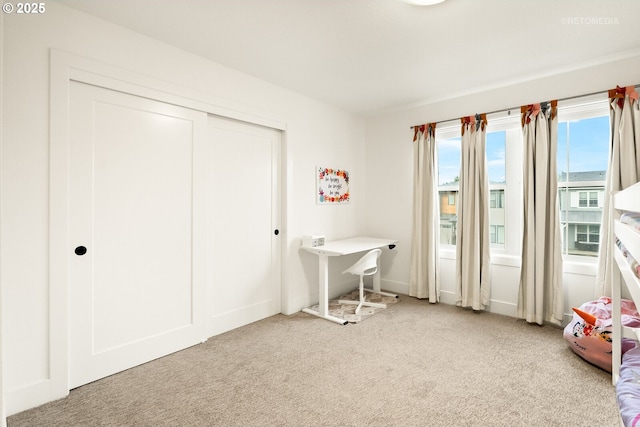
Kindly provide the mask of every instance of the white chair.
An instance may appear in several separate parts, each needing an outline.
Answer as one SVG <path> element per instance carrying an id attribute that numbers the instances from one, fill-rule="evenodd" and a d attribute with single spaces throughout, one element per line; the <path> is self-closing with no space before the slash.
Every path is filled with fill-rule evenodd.
<path id="1" fill-rule="evenodd" d="M 378 267 L 378 260 L 381 253 L 381 249 L 374 249 L 366 254 L 350 267 L 343 272 L 343 274 L 348 273 L 360 276 L 359 289 L 359 301 L 349 300 L 339 300 L 339 303 L 344 304 L 359 304 L 354 313 L 359 314 L 362 306 L 365 306 L 381 308 L 387 308 L 386 304 L 369 302 L 365 301 L 364 292 L 364 276 L 370 276 L 376 274 Z M 370 292 L 397 297 L 397 295 L 383 292 L 377 292 L 369 289 L 365 289 Z"/>

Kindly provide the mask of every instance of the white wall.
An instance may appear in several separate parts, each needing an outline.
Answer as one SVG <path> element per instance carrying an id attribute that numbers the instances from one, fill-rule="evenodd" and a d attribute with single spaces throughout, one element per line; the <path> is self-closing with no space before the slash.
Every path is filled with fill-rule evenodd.
<path id="1" fill-rule="evenodd" d="M 299 239 L 303 234 L 323 233 L 330 239 L 345 237 L 364 231 L 365 184 L 364 133 L 363 119 L 203 59 L 154 40 L 50 2 L 42 16 L 4 15 L 2 50 L 4 54 L 2 154 L 1 175 L 2 206 L 0 239 L 2 302 L 2 335 L 4 371 L 4 390 L 8 415 L 56 398 L 48 388 L 50 378 L 49 283 L 48 269 L 49 253 L 48 200 L 49 192 L 49 57 L 51 48 L 68 52 L 195 91 L 206 101 L 234 111 L 285 123 L 285 220 L 282 226 L 284 245 L 284 262 L 283 287 L 290 297 L 283 308 L 284 313 L 294 312 L 317 301 L 317 257 L 299 250 Z M 348 169 L 351 174 L 352 203 L 340 206 L 320 206 L 315 204 L 315 169 L 317 165 Z M 348 280 L 334 273 L 338 286 L 331 288 L 334 294 L 349 286 Z"/>
<path id="2" fill-rule="evenodd" d="M 580 69 L 577 64 L 574 71 L 556 74 L 550 73 L 547 77 L 529 80 L 515 85 L 487 90 L 448 100 L 379 115 L 366 119 L 367 211 L 367 232 L 400 239 L 397 256 L 383 278 L 383 286 L 408 294 L 411 237 L 412 201 L 412 142 L 413 132 L 410 127 L 421 123 L 446 121 L 471 114 L 503 110 L 552 99 L 561 99 L 605 91 L 612 88 L 640 83 L 640 54 L 628 58 L 593 64 Z M 511 257 L 493 257 L 491 299 L 489 311 L 515 316 L 520 274 L 519 262 Z M 593 298 L 596 269 L 595 264 L 580 264 L 565 262 L 564 274 L 565 294 L 565 319 L 570 316 L 571 308 Z M 442 302 L 455 303 L 454 290 L 454 262 L 451 255 L 444 252 L 441 256 Z"/>
<path id="3" fill-rule="evenodd" d="M 384 286 L 406 292 L 408 288 L 412 181 L 411 125 L 515 106 L 547 99 L 571 96 L 638 82 L 639 57 L 500 89 L 363 120 L 340 110 L 266 83 L 143 36 L 79 13 L 50 1 L 45 14 L 37 16 L 4 15 L 2 31 L 3 64 L 2 97 L 3 121 L 2 138 L 0 244 L 0 283 L 2 291 L 2 356 L 5 404 L 9 415 L 55 398 L 46 387 L 50 374 L 48 251 L 49 61 L 50 48 L 66 51 L 197 91 L 207 100 L 228 109 L 285 123 L 285 222 L 282 227 L 285 250 L 283 286 L 290 298 L 282 310 L 288 314 L 317 301 L 317 258 L 299 249 L 299 239 L 303 234 L 324 233 L 329 240 L 361 233 L 400 239 L 397 249 L 383 256 Z M 341 206 L 319 206 L 315 204 L 315 166 L 341 167 L 350 171 L 352 203 Z M 517 267 L 506 266 L 494 271 L 494 297 L 501 300 L 495 306 L 508 306 L 517 286 Z M 338 274 L 353 259 L 345 258 L 334 263 L 331 294 L 336 295 L 350 286 L 351 279 Z M 452 260 L 443 260 L 443 291 L 448 289 Z M 567 282 L 579 288 L 583 278 L 566 274 Z"/>

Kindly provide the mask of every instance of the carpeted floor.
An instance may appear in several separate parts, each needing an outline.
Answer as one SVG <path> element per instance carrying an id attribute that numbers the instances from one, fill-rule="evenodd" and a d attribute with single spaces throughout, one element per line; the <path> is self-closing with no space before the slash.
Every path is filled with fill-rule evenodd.
<path id="1" fill-rule="evenodd" d="M 301 312 L 290 316 L 278 315 L 212 338 L 202 344 L 73 390 L 68 398 L 8 417 L 8 427 L 37 426 L 467 426 L 618 426 L 618 420 L 614 389 L 609 374 L 583 361 L 569 349 L 559 328 L 530 325 L 520 320 L 489 313 L 478 313 L 443 304 L 434 305 L 402 295 L 399 303 L 360 323 L 343 326 Z"/>

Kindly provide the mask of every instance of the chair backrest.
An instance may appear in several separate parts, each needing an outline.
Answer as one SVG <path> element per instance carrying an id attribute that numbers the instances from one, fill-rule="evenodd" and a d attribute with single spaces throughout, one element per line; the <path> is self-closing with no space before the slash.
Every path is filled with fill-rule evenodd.
<path id="1" fill-rule="evenodd" d="M 356 275 L 372 275 L 376 273 L 378 264 L 378 259 L 381 253 L 381 249 L 375 249 L 370 251 L 359 259 L 359 260 L 346 270 L 342 273 L 350 273 Z"/>

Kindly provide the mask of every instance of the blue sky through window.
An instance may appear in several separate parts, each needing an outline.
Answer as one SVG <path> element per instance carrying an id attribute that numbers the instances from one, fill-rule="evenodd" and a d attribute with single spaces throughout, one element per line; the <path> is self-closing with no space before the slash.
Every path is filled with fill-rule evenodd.
<path id="1" fill-rule="evenodd" d="M 460 167 L 461 147 L 460 149 L 461 137 L 438 141 L 439 181 L 439 185 L 445 185 L 454 182 L 459 175 Z M 506 131 L 488 133 L 486 137 L 486 150 L 487 164 L 489 179 L 491 183 L 505 183 L 505 160 L 506 138 Z"/>
<path id="2" fill-rule="evenodd" d="M 557 160 L 559 177 L 568 172 L 606 171 L 608 166 L 609 134 L 609 116 L 604 116 L 569 122 L 559 122 L 558 127 L 558 141 Z M 438 140 L 439 185 L 446 185 L 454 182 L 459 175 L 460 161 L 460 137 L 443 140 Z M 506 131 L 487 133 L 486 148 L 489 179 L 491 183 L 505 183 L 505 175 Z M 568 157 L 567 156 L 567 137 L 570 141 Z"/>
<path id="3" fill-rule="evenodd" d="M 609 134 L 609 116 L 603 116 L 570 122 L 559 122 L 558 127 L 558 151 L 557 156 L 559 176 L 566 176 L 567 168 L 569 173 L 577 172 L 606 171 L 608 166 Z M 566 143 L 569 138 L 569 144 Z"/>
<path id="4" fill-rule="evenodd" d="M 506 131 L 502 131 L 500 132 L 495 132 L 487 133 L 486 138 L 486 151 L 488 175 L 490 183 L 506 183 L 505 172 Z"/>
<path id="5" fill-rule="evenodd" d="M 438 158 L 439 185 L 444 185 L 452 183 L 459 175 L 461 156 L 461 137 L 442 140 L 437 140 Z"/>

